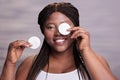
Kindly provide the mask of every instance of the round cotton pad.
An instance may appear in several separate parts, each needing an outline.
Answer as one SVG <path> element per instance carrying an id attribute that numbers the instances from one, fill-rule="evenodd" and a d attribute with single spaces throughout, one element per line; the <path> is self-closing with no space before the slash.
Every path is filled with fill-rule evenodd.
<path id="1" fill-rule="evenodd" d="M 63 35 L 67 35 L 71 32 L 70 31 L 66 31 L 71 27 L 68 23 L 61 23 L 58 28 L 59 32 Z"/>
<path id="2" fill-rule="evenodd" d="M 40 46 L 40 42 L 41 43 L 39 38 L 35 36 L 33 36 L 28 39 L 29 44 L 30 42 L 32 46 L 29 48 L 36 49 Z"/>

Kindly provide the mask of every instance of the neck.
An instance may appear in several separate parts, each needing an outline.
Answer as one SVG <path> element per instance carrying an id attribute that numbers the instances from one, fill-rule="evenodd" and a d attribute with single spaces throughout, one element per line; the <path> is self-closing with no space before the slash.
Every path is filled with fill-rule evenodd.
<path id="1" fill-rule="evenodd" d="M 49 71 L 55 73 L 67 72 L 71 71 L 75 69 L 75 65 L 73 64 L 75 64 L 73 54 L 73 49 L 69 49 L 71 50 L 68 50 L 64 52 L 59 52 L 55 53 L 55 52 L 50 55 L 49 62 Z"/>
<path id="2" fill-rule="evenodd" d="M 53 60 L 63 61 L 61 60 L 65 61 L 69 60 L 73 60 L 73 48 L 69 48 L 68 50 L 62 52 L 52 51 L 51 52 L 50 58 L 55 59 Z"/>

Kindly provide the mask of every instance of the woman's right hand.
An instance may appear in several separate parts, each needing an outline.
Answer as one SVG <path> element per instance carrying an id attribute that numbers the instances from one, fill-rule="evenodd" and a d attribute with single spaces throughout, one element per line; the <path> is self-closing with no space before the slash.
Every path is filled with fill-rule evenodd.
<path id="1" fill-rule="evenodd" d="M 8 61 L 13 64 L 17 64 L 16 63 L 22 54 L 23 51 L 26 47 L 30 47 L 31 45 L 31 44 L 23 40 L 18 40 L 16 41 L 15 41 L 9 44 L 9 46 L 7 56 L 7 61 Z"/>

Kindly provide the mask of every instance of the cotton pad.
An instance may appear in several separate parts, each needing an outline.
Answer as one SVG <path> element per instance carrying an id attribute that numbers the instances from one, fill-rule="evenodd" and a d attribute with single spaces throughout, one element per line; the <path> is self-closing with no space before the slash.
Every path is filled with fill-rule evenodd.
<path id="1" fill-rule="evenodd" d="M 30 42 L 32 46 L 29 48 L 33 49 L 36 49 L 40 46 L 41 42 L 39 38 L 35 36 L 33 36 L 28 39 L 29 44 Z"/>
<path id="2" fill-rule="evenodd" d="M 58 28 L 58 31 L 61 32 L 59 33 L 63 35 L 67 35 L 71 32 L 70 31 L 66 31 L 71 27 L 68 23 L 61 23 Z"/>

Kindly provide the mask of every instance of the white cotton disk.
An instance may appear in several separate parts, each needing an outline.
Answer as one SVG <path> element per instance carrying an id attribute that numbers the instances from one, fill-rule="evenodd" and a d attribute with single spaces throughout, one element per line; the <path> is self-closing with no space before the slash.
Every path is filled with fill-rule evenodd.
<path id="1" fill-rule="evenodd" d="M 29 44 L 30 42 L 32 46 L 29 48 L 33 49 L 37 49 L 40 45 L 41 42 L 39 38 L 35 36 L 33 36 L 28 39 Z"/>
<path id="2" fill-rule="evenodd" d="M 59 32 L 63 35 L 67 35 L 71 32 L 70 31 L 66 31 L 71 27 L 68 23 L 61 23 L 58 28 Z"/>

